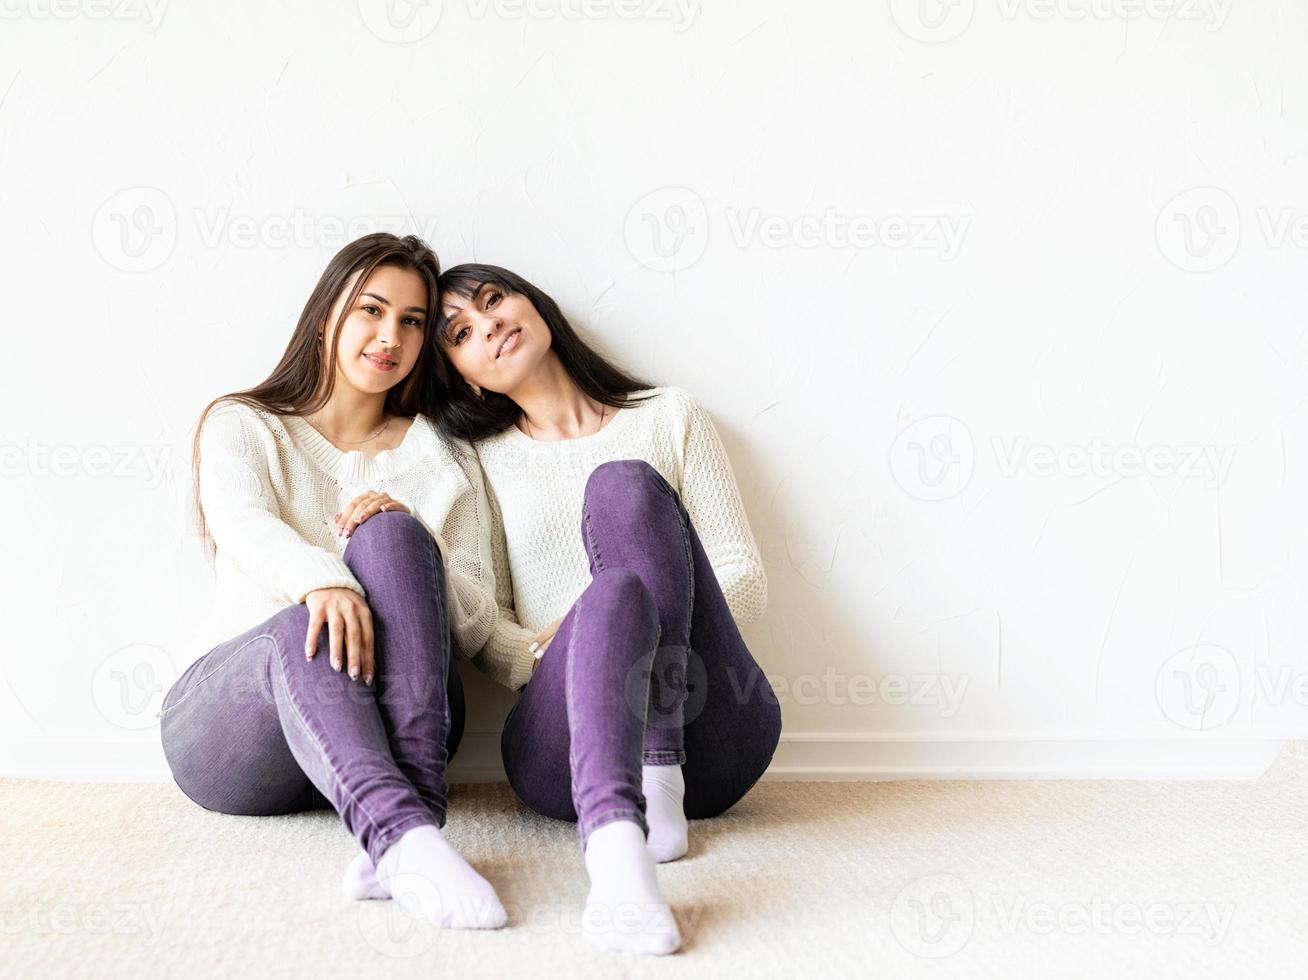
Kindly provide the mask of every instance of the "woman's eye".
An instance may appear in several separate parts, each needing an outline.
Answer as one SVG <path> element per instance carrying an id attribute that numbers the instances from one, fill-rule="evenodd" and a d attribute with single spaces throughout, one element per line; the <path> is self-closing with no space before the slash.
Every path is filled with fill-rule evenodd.
<path id="1" fill-rule="evenodd" d="M 457 331 L 453 339 L 453 343 L 457 345 L 462 342 L 463 337 L 467 332 L 468 328 L 464 327 Z"/>
<path id="2" fill-rule="evenodd" d="M 362 308 L 365 312 L 375 315 L 380 312 L 379 308 L 374 305 L 369 304 L 365 304 Z"/>
<path id="3" fill-rule="evenodd" d="M 493 292 L 489 294 L 487 301 L 487 307 L 488 309 L 496 303 L 501 298 L 501 294 L 498 292 Z"/>
<path id="4" fill-rule="evenodd" d="M 410 317 L 405 320 L 406 325 L 422 328 L 425 322 L 422 319 L 414 317 Z"/>

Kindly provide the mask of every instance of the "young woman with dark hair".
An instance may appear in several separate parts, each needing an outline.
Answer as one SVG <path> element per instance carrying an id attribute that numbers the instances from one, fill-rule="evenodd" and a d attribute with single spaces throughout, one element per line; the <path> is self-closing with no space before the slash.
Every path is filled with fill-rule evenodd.
<path id="1" fill-rule="evenodd" d="M 353 242 L 332 259 L 309 298 L 280 362 L 263 384 L 210 402 L 196 427 L 194 474 L 200 529 L 216 566 L 215 606 L 187 650 L 193 661 L 167 694 L 161 712 L 162 745 L 177 784 L 197 804 L 225 814 L 269 815 L 332 805 L 365 851 L 346 871 L 345 893 L 366 898 L 378 886 L 439 926 L 495 929 L 506 916 L 493 888 L 446 842 L 446 765 L 463 731 L 463 695 L 451 659 L 450 633 L 464 653 L 482 649 L 496 621 L 481 474 L 469 447 L 444 438 L 420 410 L 434 402 L 442 366 L 434 344 L 439 263 L 420 239 L 375 233 Z"/>
<path id="2" fill-rule="evenodd" d="M 449 433 L 475 441 L 489 495 L 495 589 L 502 616 L 474 662 L 494 679 L 521 694 L 506 721 L 501 747 L 508 777 L 519 796 L 540 814 L 577 821 L 591 886 L 584 925 L 588 939 L 607 948 L 643 953 L 669 953 L 681 943 L 678 929 L 657 885 L 654 865 L 687 853 L 687 819 L 720 815 L 745 795 L 770 764 L 782 728 L 778 701 L 737 627 L 762 615 L 767 600 L 764 571 L 727 455 L 708 415 L 681 388 L 652 386 L 612 365 L 579 337 L 552 299 L 521 277 L 497 266 L 463 264 L 442 274 L 436 332 L 439 352 L 450 362 L 449 385 L 432 412 Z M 647 911 L 637 924 L 621 917 L 632 907 Z M 524 647 L 523 627 L 537 637 Z"/>

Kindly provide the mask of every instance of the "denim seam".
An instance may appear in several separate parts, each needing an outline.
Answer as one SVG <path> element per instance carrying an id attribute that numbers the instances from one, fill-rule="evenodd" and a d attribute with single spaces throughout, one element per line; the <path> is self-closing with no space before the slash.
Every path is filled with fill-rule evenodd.
<path id="1" fill-rule="evenodd" d="M 161 708 L 159 718 L 176 707 L 188 698 L 206 681 L 224 668 L 231 660 L 239 655 L 251 644 L 262 639 L 274 639 L 270 634 L 259 634 L 240 646 L 221 662 L 205 673 L 195 681 L 182 696 L 170 704 Z"/>
<path id="2" fill-rule="evenodd" d="M 439 548 L 432 534 L 419 524 L 426 547 L 426 557 L 434 596 L 440 597 L 439 602 L 444 600 L 444 583 L 438 574 L 444 570 Z M 446 818 L 448 806 L 448 778 L 443 770 L 440 780 L 444 785 L 444 800 L 440 801 L 439 808 L 433 806 L 433 801 L 426 798 L 423 789 L 415 784 L 414 788 L 420 800 L 438 817 L 437 826 L 442 826 Z M 449 616 L 448 611 L 442 618 L 444 622 L 446 643 L 442 652 L 448 670 L 452 669 L 449 638 Z M 452 721 L 450 714 L 448 701 L 446 699 L 444 717 L 444 731 L 447 741 Z M 346 549 L 347 556 L 355 540 L 351 540 Z M 448 749 L 446 745 L 446 765 L 448 767 Z M 448 675 L 445 680 L 448 691 Z M 376 700 L 380 708 L 381 698 Z M 414 770 L 422 771 L 415 765 Z"/>
<path id="3" fill-rule="evenodd" d="M 282 666 L 283 681 L 286 685 L 288 701 L 297 719 L 308 734 L 324 759 L 331 760 L 330 755 L 316 732 L 307 720 L 287 679 L 285 667 Z M 384 831 L 381 823 L 348 788 L 341 779 L 332 764 L 325 767 L 339 789 L 345 793 L 372 825 L 378 833 Z M 276 639 L 270 637 L 279 657 L 286 656 Z"/>

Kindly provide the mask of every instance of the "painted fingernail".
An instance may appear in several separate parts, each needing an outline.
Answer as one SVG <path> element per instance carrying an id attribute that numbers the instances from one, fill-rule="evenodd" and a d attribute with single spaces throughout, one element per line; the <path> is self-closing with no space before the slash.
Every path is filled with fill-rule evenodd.
<path id="1" fill-rule="evenodd" d="M 359 677 L 359 669 L 356 667 L 352 667 L 349 672 L 350 678 L 357 680 Z"/>
<path id="2" fill-rule="evenodd" d="M 332 663 L 333 669 L 339 671 L 341 668 L 341 661 L 337 658 L 333 658 Z"/>
<path id="3" fill-rule="evenodd" d="M 539 644 L 533 641 L 528 648 L 529 652 L 535 653 L 538 648 Z"/>
<path id="4" fill-rule="evenodd" d="M 365 676 L 364 680 L 366 685 L 371 686 L 373 682 L 373 674 L 370 673 Z"/>

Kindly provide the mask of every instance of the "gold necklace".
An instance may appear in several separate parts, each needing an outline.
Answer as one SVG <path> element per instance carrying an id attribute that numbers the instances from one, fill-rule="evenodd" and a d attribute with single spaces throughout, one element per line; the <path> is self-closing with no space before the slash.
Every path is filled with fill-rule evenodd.
<path id="1" fill-rule="evenodd" d="M 334 439 L 328 436 L 319 426 L 306 416 L 306 419 L 312 427 L 331 443 L 352 446 L 362 445 L 379 437 L 388 427 L 392 419 L 387 417 L 382 426 L 363 439 L 356 442 Z"/>
<path id="2" fill-rule="evenodd" d="M 599 421 L 595 433 L 590 433 L 593 435 L 599 432 L 603 425 L 604 419 L 606 415 L 607 406 L 603 405 Z M 534 435 L 532 431 L 530 422 L 525 412 L 523 414 L 523 422 L 527 425 L 528 435 L 534 439 Z"/>

